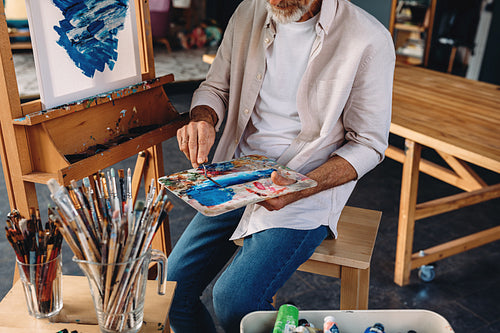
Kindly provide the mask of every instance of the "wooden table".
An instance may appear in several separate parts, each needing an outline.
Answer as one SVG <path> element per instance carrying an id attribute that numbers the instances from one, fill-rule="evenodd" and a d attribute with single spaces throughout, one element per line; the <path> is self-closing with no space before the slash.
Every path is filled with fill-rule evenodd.
<path id="1" fill-rule="evenodd" d="M 100 333 L 87 279 L 82 276 L 63 276 L 62 286 L 63 298 L 63 308 L 59 314 L 49 319 L 39 319 L 29 316 L 20 279 L 15 283 L 13 287 L 0 303 L 0 332 L 20 332 L 54 333 L 65 328 L 70 332 L 76 330 L 80 333 Z M 147 281 L 147 288 L 145 301 L 144 320 L 140 333 L 169 332 L 167 317 L 176 286 L 176 282 L 167 282 L 167 290 L 165 295 L 157 295 L 157 281 Z"/>
<path id="2" fill-rule="evenodd" d="M 408 284 L 411 270 L 419 267 L 488 243 L 500 239 L 500 226 L 495 227 L 426 249 L 421 252 L 412 254 L 415 220 L 421 219 L 500 197 L 500 184 L 488 185 L 472 170 L 468 162 L 500 174 L 500 87 L 485 83 L 411 66 L 398 64 L 395 71 L 393 113 L 390 131 L 394 134 L 405 138 L 405 151 L 390 146 L 385 154 L 389 157 L 403 163 L 399 218 L 394 280 L 400 286 Z M 420 171 L 465 191 L 458 194 L 422 203 L 417 204 L 418 180 Z M 435 150 L 450 167 L 446 168 L 421 158 L 422 145 Z"/>

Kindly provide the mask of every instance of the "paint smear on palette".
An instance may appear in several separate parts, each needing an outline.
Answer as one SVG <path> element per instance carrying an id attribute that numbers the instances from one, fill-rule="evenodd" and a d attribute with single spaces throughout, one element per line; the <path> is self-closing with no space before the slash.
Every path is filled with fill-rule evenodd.
<path id="1" fill-rule="evenodd" d="M 189 197 L 196 200 L 201 204 L 205 206 L 213 206 L 222 204 L 228 202 L 233 199 L 235 192 L 230 186 L 242 184 L 264 178 L 270 177 L 271 173 L 276 169 L 270 169 L 266 170 L 261 170 L 253 172 L 241 172 L 217 178 L 217 181 L 222 187 L 217 186 L 212 182 L 208 180 L 203 182 L 202 184 L 196 185 L 188 189 L 186 193 Z"/>
<path id="2" fill-rule="evenodd" d="M 63 47 L 68 55 L 77 67 L 82 70 L 83 74 L 91 79 L 94 75 L 96 70 L 103 72 L 106 66 L 112 71 L 118 56 L 117 50 L 118 42 L 118 32 L 124 29 L 124 24 L 127 14 L 129 0 L 52 0 L 55 6 L 62 12 L 64 19 L 59 22 L 59 26 L 53 26 L 59 37 L 58 44 Z"/>
<path id="3" fill-rule="evenodd" d="M 316 186 L 315 181 L 299 173 L 279 165 L 274 161 L 266 157 L 258 155 L 252 155 L 229 161 L 214 163 L 205 165 L 207 175 L 216 181 L 220 186 L 207 179 L 204 174 L 203 168 L 185 170 L 160 178 L 159 182 L 175 195 L 203 214 L 209 216 L 214 216 L 254 203 L 288 193 Z M 270 178 L 271 173 L 278 168 L 286 177 L 295 179 L 296 183 L 286 186 L 279 186 L 273 183 Z"/>

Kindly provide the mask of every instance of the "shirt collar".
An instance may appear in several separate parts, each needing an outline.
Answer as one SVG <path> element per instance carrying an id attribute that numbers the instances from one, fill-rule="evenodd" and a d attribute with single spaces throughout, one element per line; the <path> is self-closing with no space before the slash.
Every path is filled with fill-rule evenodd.
<path id="1" fill-rule="evenodd" d="M 320 15 L 317 26 L 322 29 L 327 35 L 333 23 L 333 21 L 340 1 L 344 0 L 322 0 Z"/>
<path id="2" fill-rule="evenodd" d="M 266 28 L 270 28 L 273 33 L 276 33 L 276 24 L 272 18 L 271 14 L 269 14 L 266 10 L 267 14 L 266 20 L 265 22 L 265 26 Z M 266 1 L 268 0 L 263 0 Z"/>

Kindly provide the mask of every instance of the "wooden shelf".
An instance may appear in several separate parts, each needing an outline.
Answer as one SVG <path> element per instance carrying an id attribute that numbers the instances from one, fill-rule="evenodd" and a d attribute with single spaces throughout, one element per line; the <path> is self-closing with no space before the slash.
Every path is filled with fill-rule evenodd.
<path id="1" fill-rule="evenodd" d="M 396 62 L 411 65 L 421 65 L 422 63 L 422 58 L 413 57 L 405 55 L 397 54 L 396 55 Z"/>
<path id="2" fill-rule="evenodd" d="M 11 48 L 14 49 L 31 49 L 32 47 L 32 46 L 30 42 L 13 42 L 15 43 L 11 43 Z"/>
<path id="3" fill-rule="evenodd" d="M 393 37 L 396 50 L 405 44 L 408 39 L 414 39 L 416 38 L 423 39 L 424 45 L 424 52 L 423 57 L 421 57 L 419 61 L 415 61 L 418 57 L 404 54 L 400 55 L 398 59 L 409 59 L 409 61 L 403 61 L 409 64 L 422 64 L 427 67 L 428 62 L 432 36 L 435 12 L 436 8 L 437 0 L 430 0 L 430 2 L 422 25 L 396 22 L 398 3 L 403 0 L 392 0 L 391 11 L 389 26 L 389 30 Z"/>
<path id="4" fill-rule="evenodd" d="M 409 54 L 406 54 L 402 52 L 396 52 L 396 55 L 401 57 L 405 57 L 419 59 L 421 60 L 422 58 L 421 56 Z"/>
<path id="5" fill-rule="evenodd" d="M 426 28 L 422 26 L 415 25 L 403 23 L 396 23 L 394 27 L 398 30 L 408 31 L 417 32 L 425 32 Z"/>
<path id="6" fill-rule="evenodd" d="M 18 37 L 30 37 L 30 35 L 29 31 L 19 31 L 16 29 L 10 29 L 9 33 L 9 37 L 11 38 Z"/>
<path id="7" fill-rule="evenodd" d="M 25 39 L 28 38 L 29 40 L 30 35 L 29 31 L 19 31 L 16 29 L 9 28 L 8 34 L 11 42 L 11 48 L 14 49 L 32 49 L 32 45 L 30 41 L 18 41 L 12 39 L 14 38 L 21 38 Z"/>

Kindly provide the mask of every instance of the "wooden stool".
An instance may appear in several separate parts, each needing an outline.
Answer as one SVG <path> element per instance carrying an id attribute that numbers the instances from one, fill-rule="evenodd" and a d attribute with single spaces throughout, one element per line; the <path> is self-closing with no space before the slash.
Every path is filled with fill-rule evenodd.
<path id="1" fill-rule="evenodd" d="M 325 239 L 306 262 L 300 266 L 298 270 L 341 279 L 340 310 L 368 310 L 369 283 L 370 273 L 370 263 L 382 212 L 347 206 L 343 210 L 338 225 L 338 239 Z M 240 246 L 244 243 L 242 238 L 234 242 Z"/>

